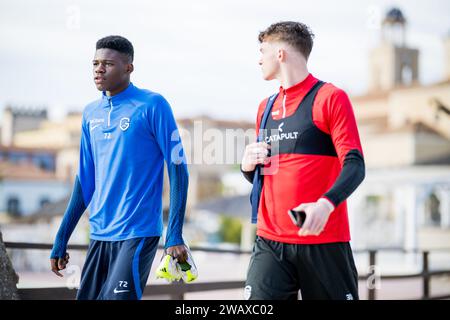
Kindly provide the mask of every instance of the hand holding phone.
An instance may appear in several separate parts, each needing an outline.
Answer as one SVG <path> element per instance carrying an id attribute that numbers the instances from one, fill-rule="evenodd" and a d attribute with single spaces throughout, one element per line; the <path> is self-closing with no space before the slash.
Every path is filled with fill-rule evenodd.
<path id="1" fill-rule="evenodd" d="M 291 209 L 287 211 L 292 221 L 297 227 L 301 228 L 306 218 L 306 214 L 305 211 L 301 210 L 302 211 L 296 211 L 292 209 Z"/>

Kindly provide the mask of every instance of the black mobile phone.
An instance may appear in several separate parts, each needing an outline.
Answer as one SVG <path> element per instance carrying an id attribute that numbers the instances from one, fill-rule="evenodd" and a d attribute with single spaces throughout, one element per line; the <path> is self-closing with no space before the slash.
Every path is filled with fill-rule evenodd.
<path id="1" fill-rule="evenodd" d="M 292 209 L 291 208 L 288 212 L 290 217 L 292 221 L 297 227 L 301 228 L 306 218 L 306 213 L 303 211 L 296 211 Z"/>

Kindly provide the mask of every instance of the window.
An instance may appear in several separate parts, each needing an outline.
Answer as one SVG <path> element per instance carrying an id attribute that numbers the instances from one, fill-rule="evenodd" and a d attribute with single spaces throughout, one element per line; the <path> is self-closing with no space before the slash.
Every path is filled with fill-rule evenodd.
<path id="1" fill-rule="evenodd" d="M 425 203 L 425 224 L 426 226 L 435 227 L 439 227 L 441 226 L 441 222 L 440 201 L 439 199 L 433 191 L 428 197 Z"/>
<path id="2" fill-rule="evenodd" d="M 378 217 L 379 219 L 379 213 L 382 200 L 381 196 L 377 195 L 368 195 L 367 197 L 366 195 L 365 206 L 365 211 L 364 209 L 365 214 L 365 218 L 367 223 L 372 223 L 377 220 Z"/>
<path id="3" fill-rule="evenodd" d="M 34 155 L 32 159 L 33 163 L 40 168 L 47 171 L 51 171 L 55 170 L 55 162 L 53 157 L 51 156 L 53 155 L 45 154 L 40 154 L 38 155 Z"/>
<path id="4" fill-rule="evenodd" d="M 17 164 L 20 163 L 24 163 L 28 162 L 29 157 L 28 156 L 26 153 L 17 151 L 13 151 L 9 153 L 9 161 L 10 161 Z"/>
<path id="5" fill-rule="evenodd" d="M 43 197 L 45 198 L 41 198 L 40 203 L 40 208 L 42 208 L 51 202 L 50 201 L 47 197 Z"/>
<path id="6" fill-rule="evenodd" d="M 10 197 L 7 201 L 7 213 L 13 216 L 20 216 L 21 212 L 20 211 L 20 202 L 18 198 L 16 197 Z"/>
<path id="7" fill-rule="evenodd" d="M 413 81 L 413 73 L 411 67 L 407 65 L 403 65 L 401 71 L 401 83 L 405 85 L 411 85 Z"/>

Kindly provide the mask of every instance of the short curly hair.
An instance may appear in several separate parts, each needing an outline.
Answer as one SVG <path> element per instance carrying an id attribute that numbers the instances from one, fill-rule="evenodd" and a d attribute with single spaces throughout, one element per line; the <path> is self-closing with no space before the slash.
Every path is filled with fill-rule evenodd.
<path id="1" fill-rule="evenodd" d="M 289 21 L 281 21 L 283 22 L 278 22 L 271 25 L 265 30 L 260 32 L 258 38 L 259 42 L 261 43 L 264 41 L 282 41 L 287 43 L 302 53 L 307 60 L 312 50 L 313 44 L 314 35 L 308 26 L 304 24 L 299 22 Z"/>
<path id="2" fill-rule="evenodd" d="M 116 35 L 112 35 L 99 39 L 96 44 L 96 50 L 101 49 L 110 49 L 115 50 L 121 53 L 127 55 L 130 60 L 130 62 L 133 62 L 134 56 L 134 49 L 132 43 L 127 39 L 121 36 Z"/>

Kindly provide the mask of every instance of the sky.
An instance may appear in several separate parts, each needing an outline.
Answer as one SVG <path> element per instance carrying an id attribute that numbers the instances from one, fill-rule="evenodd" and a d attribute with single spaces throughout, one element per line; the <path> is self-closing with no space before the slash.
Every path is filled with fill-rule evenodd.
<path id="1" fill-rule="evenodd" d="M 368 81 L 368 53 L 380 40 L 380 21 L 388 9 L 395 6 L 402 10 L 407 20 L 407 45 L 420 49 L 419 78 L 424 85 L 442 80 L 444 64 L 443 39 L 450 31 L 450 1 L 444 0 L 367 1 L 345 0 L 341 1 L 323 0 L 308 1 L 268 0 L 247 1 L 241 0 L 145 1 L 129 0 L 125 1 L 61 0 L 49 1 L 0 0 L 0 110 L 7 105 L 36 107 L 46 105 L 52 118 L 59 119 L 68 111 L 82 111 L 86 105 L 100 96 L 94 85 L 91 70 L 96 41 L 103 36 L 117 34 L 127 37 L 135 47 L 134 73 L 131 80 L 136 86 L 158 92 L 165 96 L 171 105 L 177 118 L 205 115 L 221 119 L 254 121 L 259 101 L 278 90 L 279 84 L 275 81 L 263 81 L 258 63 L 259 55 L 258 33 L 274 22 L 285 20 L 299 21 L 308 24 L 315 35 L 314 47 L 309 60 L 309 71 L 315 76 L 344 89 L 352 96 L 366 93 Z"/>

